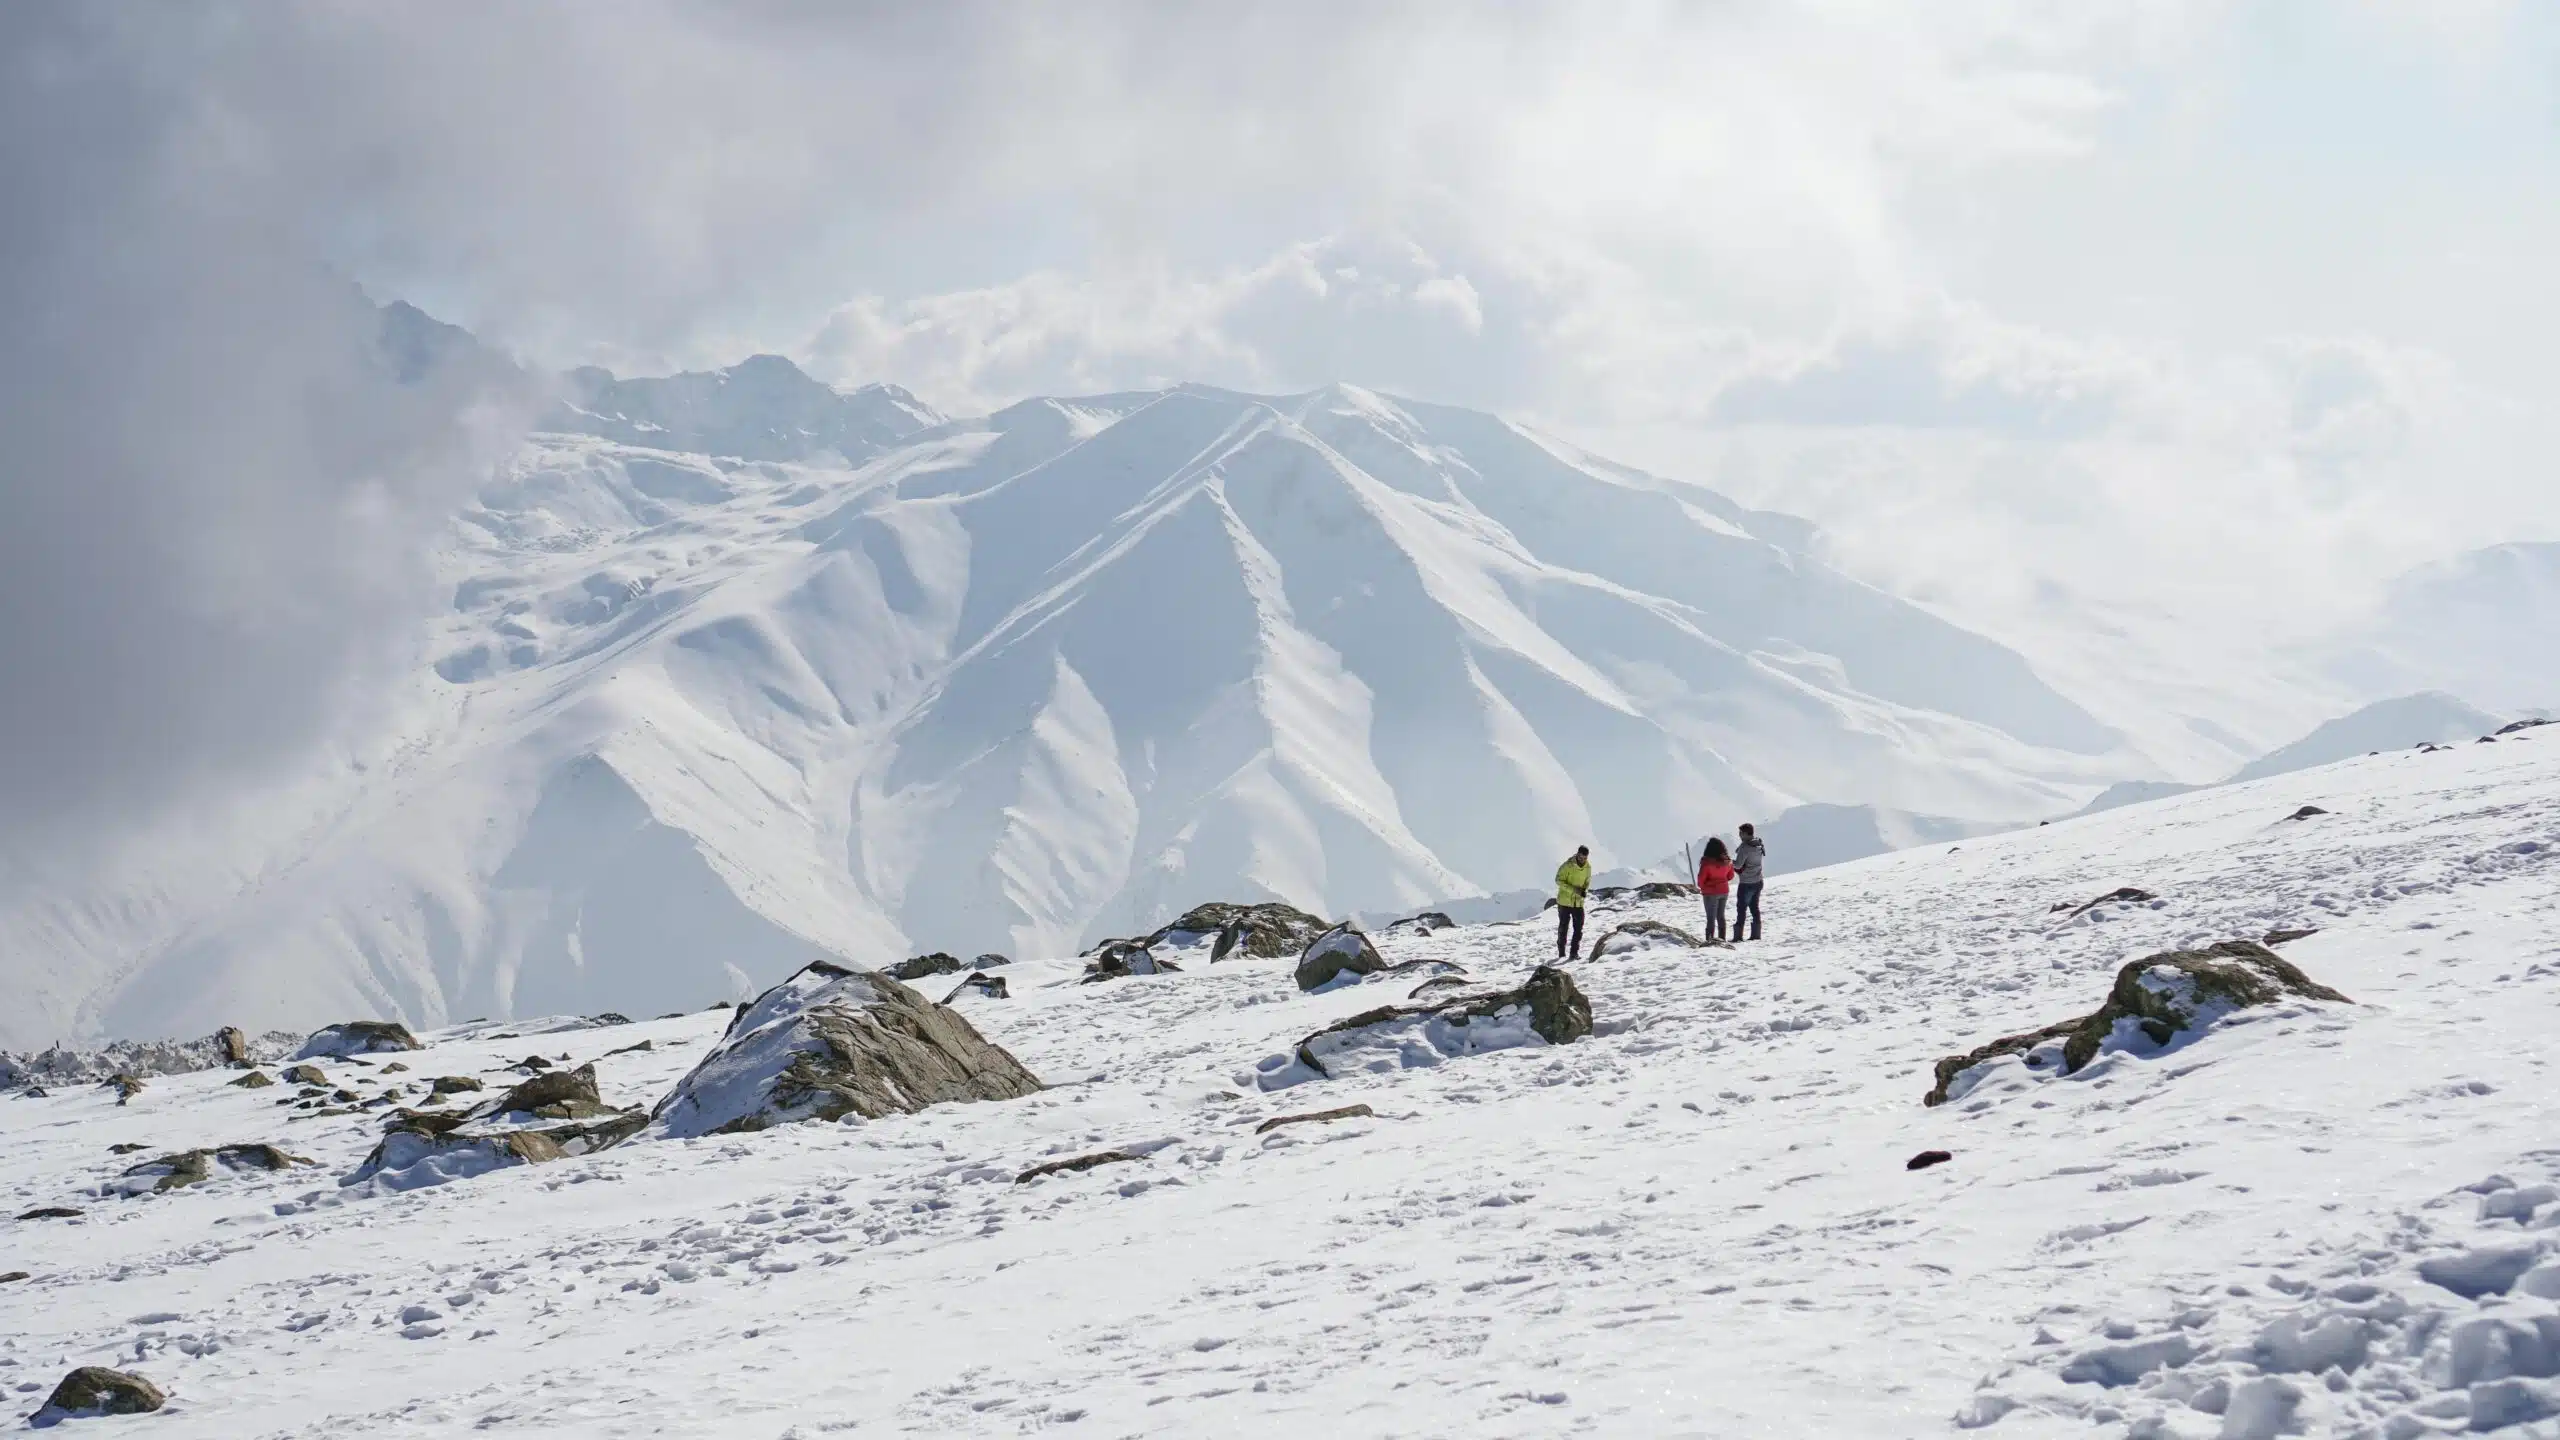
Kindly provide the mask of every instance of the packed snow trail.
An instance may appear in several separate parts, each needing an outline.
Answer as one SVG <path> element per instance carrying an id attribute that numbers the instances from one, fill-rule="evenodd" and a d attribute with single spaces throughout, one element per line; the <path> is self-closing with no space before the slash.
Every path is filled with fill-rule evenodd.
<path id="1" fill-rule="evenodd" d="M 0 1102 L 0 1193 L 9 1211 L 68 1204 L 87 1213 L 0 1228 L 0 1338 L 0 1378 L 29 1409 L 75 1364 L 125 1365 L 171 1392 L 151 1434 L 940 1434 L 1755 1435 L 2254 1435 L 2453 1430 L 2540 1436 L 2546 1380 L 2512 1338 L 2492 1364 L 2454 1342 L 2560 1309 L 2527 1285 L 2560 1255 L 2560 1144 L 2551 1071 L 2560 1033 L 2560 726 L 2486 745 L 2393 754 L 1774 882 L 1766 942 L 1692 952 L 1648 947 L 1571 966 L 1599 1021 L 1595 1036 L 1260 1092 L 1258 1067 L 1322 1024 L 1405 997 L 1412 975 L 1302 996 L 1285 961 L 1181 957 L 1183 972 L 1080 985 L 1073 960 L 1014 965 L 1009 1002 L 962 995 L 963 1012 L 1050 1084 L 1037 1097 L 745 1136 L 652 1142 L 378 1198 L 336 1187 L 376 1137 L 372 1116 L 302 1120 L 219 1071 L 156 1079 L 126 1107 L 92 1088 Z M 2356 1003 L 2251 1013 L 2154 1058 L 2118 1051 L 2064 1080 L 2009 1066 L 1942 1108 L 1921 1107 L 1937 1057 L 2093 1008 L 2123 961 L 2168 948 L 2316 926 L 2282 953 Z M 654 1103 L 720 1031 L 726 1011 L 540 1036 L 517 1024 L 441 1032 L 401 1079 L 502 1070 L 530 1051 L 594 1060 L 609 1100 Z M 320 1165 L 127 1200 L 83 1193 L 159 1151 L 268 1139 Z M 1389 961 L 1441 956 L 1507 984 L 1552 955 L 1546 920 L 1379 938 Z M 1591 938 L 1632 917 L 1698 928 L 1696 901 L 1595 906 Z M 1141 1158 L 1017 1185 L 1030 1165 L 1111 1147 Z M 1358 1103 L 1376 1115 L 1255 1131 L 1262 1120 Z M 2525 1254 L 2507 1294 L 2445 1287 Z M 2126 885 L 2158 899 L 2059 911 Z M 1907 1173 L 1925 1148 L 1954 1161 Z"/>

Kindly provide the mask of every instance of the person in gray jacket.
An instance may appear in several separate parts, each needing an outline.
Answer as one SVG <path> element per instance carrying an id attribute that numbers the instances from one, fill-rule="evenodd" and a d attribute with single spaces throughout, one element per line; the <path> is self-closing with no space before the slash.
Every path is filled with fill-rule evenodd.
<path id="1" fill-rule="evenodd" d="M 1761 939 L 1760 901 L 1764 882 L 1765 845 L 1757 836 L 1753 826 L 1746 822 L 1739 826 L 1739 840 L 1734 852 L 1735 877 L 1737 884 L 1736 906 L 1732 931 L 1733 941 L 1745 939 L 1744 924 L 1747 917 L 1749 927 L 1748 940 Z"/>

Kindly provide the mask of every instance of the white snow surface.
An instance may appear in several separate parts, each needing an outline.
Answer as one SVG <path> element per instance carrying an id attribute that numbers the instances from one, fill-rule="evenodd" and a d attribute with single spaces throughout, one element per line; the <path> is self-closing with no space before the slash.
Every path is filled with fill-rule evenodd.
<path id="1" fill-rule="evenodd" d="M 0 1046 L 315 1025 L 365 1014 L 432 1029 L 468 1017 L 669 1010 L 750 996 L 816 957 L 876 964 L 928 950 L 1047 958 L 1152 929 L 1201 901 L 1280 899 L 1331 918 L 1545 885 L 1559 858 L 1587 840 L 1603 867 L 1652 861 L 1700 833 L 1811 801 L 2020 822 L 2069 809 L 2111 779 L 2156 768 L 2005 649 L 1827 568 L 1799 522 L 1579 454 L 1491 416 L 1342 389 L 1270 398 L 1193 387 L 1025 404 L 949 423 L 885 389 L 838 396 L 769 356 L 720 374 L 628 383 L 586 374 L 561 431 L 536 435 L 459 517 L 440 557 L 453 602 L 428 628 L 415 676 L 374 706 L 389 728 L 227 808 L 200 807 L 101 856 L 0 855 Z"/>
<path id="2" fill-rule="evenodd" d="M 1300 996 L 1287 961 L 1237 961 L 1088 986 L 1068 960 L 1014 965 L 1010 1002 L 960 996 L 963 1012 L 1050 1084 L 1039 1096 L 742 1136 L 653 1142 L 310 1208 L 374 1143 L 371 1116 L 307 1119 L 215 1071 L 157 1079 L 124 1108 L 99 1089 L 0 1100 L 0 1193 L 8 1212 L 69 1203 L 82 1218 L 0 1223 L 0 1327 L 0 1383 L 29 1411 L 72 1365 L 124 1365 L 169 1389 L 169 1411 L 98 1432 L 242 1436 L 1017 1434 L 1459 1436 L 1625 1435 L 1907 1437 L 1984 1426 L 2002 1436 L 2550 1435 L 2560 1317 L 2560 726 L 2486 745 L 2390 754 L 1772 881 L 1767 942 L 1579 963 L 1596 1034 L 1312 1081 L 1266 1095 L 1236 1078 L 1325 1023 L 1404 998 L 1404 980 Z M 2067 1079 L 2008 1068 L 1941 1108 L 1919 1104 L 1938 1056 L 2094 1007 L 2125 960 L 2278 927 L 2319 927 L 2283 953 L 2356 1002 L 2239 1013 L 2162 1053 L 2129 1041 Z M 728 1010 L 592 1030 L 490 1024 L 429 1033 L 427 1051 L 329 1063 L 364 1082 L 504 1070 L 529 1049 L 595 1064 L 608 1101 L 652 1104 L 720 1037 Z M 238 1173 L 153 1198 L 99 1198 L 94 1189 L 159 1151 L 265 1139 L 321 1162 L 317 1171 Z M 1389 959 L 1450 958 L 1503 985 L 1548 957 L 1549 930 L 1532 920 L 1381 939 Z M 1030 1164 L 1109 1149 L 1139 1158 L 1016 1185 Z M 2126 884 L 2160 898 L 2064 919 L 2051 910 Z M 1358 1103 L 1375 1116 L 1255 1132 L 1263 1119 Z M 1684 902 L 1593 916 L 1693 924 Z"/>

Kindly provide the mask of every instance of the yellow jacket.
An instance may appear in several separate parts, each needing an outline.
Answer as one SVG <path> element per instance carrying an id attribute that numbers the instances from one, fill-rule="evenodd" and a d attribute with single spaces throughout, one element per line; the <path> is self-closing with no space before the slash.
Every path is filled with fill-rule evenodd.
<path id="1" fill-rule="evenodd" d="M 1591 871 L 1589 863 L 1569 859 L 1559 867 L 1555 877 L 1557 888 L 1556 904 L 1564 908 L 1578 908 L 1582 906 L 1590 883 Z"/>

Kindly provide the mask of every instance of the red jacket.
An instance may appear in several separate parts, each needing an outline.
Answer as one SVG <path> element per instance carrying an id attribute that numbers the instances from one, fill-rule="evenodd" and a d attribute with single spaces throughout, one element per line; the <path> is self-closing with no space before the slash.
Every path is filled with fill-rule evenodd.
<path id="1" fill-rule="evenodd" d="M 1701 862 L 1697 875 L 1697 882 L 1702 895 L 1725 895 L 1736 872 L 1734 866 L 1726 861 L 1706 860 Z"/>

